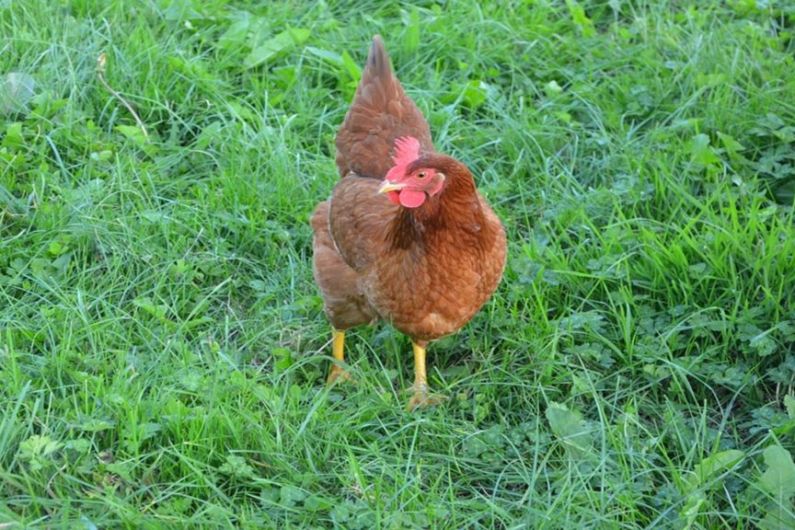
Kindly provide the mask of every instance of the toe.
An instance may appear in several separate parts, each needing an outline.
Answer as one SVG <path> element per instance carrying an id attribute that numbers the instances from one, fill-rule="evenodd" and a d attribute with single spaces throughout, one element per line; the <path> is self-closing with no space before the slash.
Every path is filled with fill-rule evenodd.
<path id="1" fill-rule="evenodd" d="M 412 411 L 421 408 L 426 408 L 436 406 L 447 400 L 447 396 L 439 394 L 434 394 L 430 393 L 426 390 L 415 390 L 407 405 L 407 410 Z"/>
<path id="2" fill-rule="evenodd" d="M 352 378 L 349 372 L 337 366 L 333 366 L 328 376 L 327 381 L 327 385 L 331 385 L 338 381 L 345 382 L 352 381 Z"/>

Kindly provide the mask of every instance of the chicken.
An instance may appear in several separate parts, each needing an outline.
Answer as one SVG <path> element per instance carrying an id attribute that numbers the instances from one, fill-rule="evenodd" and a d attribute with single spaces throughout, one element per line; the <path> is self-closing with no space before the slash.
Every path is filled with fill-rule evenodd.
<path id="1" fill-rule="evenodd" d="M 429 342 L 455 332 L 467 323 L 491 296 L 501 280 L 506 258 L 506 235 L 499 219 L 476 189 L 472 174 L 464 164 L 434 150 L 428 124 L 393 73 L 381 38 L 375 35 L 355 98 L 336 137 L 336 162 L 341 176 L 329 200 L 319 203 L 311 219 L 313 231 L 313 272 L 324 301 L 324 310 L 333 328 L 333 363 L 327 382 L 349 377 L 343 367 L 345 330 L 383 320 L 412 339 L 415 377 L 408 409 L 437 403 L 444 398 L 430 393 L 426 371 L 426 347 Z"/>

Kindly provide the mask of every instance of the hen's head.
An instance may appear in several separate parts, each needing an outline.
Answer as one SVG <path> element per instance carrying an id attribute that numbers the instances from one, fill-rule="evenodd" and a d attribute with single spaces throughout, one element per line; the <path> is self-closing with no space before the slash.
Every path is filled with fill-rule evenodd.
<path id="1" fill-rule="evenodd" d="M 395 140 L 395 153 L 393 157 L 394 166 L 388 171 L 378 193 L 386 193 L 390 201 L 408 208 L 416 208 L 421 206 L 428 197 L 432 197 L 440 192 L 443 188 L 447 177 L 439 168 L 435 167 L 431 158 L 422 158 L 420 154 L 420 143 L 415 137 L 402 137 Z"/>

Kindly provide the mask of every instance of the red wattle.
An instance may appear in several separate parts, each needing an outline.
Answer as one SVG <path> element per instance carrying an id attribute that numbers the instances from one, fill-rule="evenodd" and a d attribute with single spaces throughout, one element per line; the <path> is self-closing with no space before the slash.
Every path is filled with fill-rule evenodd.
<path id="1" fill-rule="evenodd" d="M 426 197 L 425 192 L 404 189 L 399 192 L 399 201 L 402 206 L 409 208 L 414 208 L 418 207 L 424 203 Z"/>

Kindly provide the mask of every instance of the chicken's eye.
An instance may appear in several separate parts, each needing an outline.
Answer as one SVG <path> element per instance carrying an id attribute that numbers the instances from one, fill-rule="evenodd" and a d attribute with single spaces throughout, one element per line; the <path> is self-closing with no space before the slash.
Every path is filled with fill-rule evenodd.
<path id="1" fill-rule="evenodd" d="M 426 172 L 424 171 L 420 171 L 417 175 L 418 178 L 420 179 L 424 179 L 426 176 Z"/>

